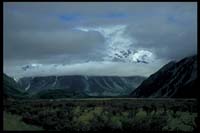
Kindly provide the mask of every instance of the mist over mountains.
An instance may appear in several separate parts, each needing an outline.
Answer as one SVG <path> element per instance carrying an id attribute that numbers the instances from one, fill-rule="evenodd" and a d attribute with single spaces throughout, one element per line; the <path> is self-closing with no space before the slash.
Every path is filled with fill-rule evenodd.
<path id="1" fill-rule="evenodd" d="M 116 3 L 95 3 L 89 2 L 86 4 L 69 2 L 71 3 L 47 3 L 43 4 L 37 3 L 4 3 L 4 32 L 3 55 L 4 60 L 3 65 L 5 74 L 11 77 L 20 84 L 23 91 L 34 94 L 48 90 L 55 90 L 59 89 L 66 90 L 62 93 L 84 93 L 84 95 L 99 96 L 118 96 L 131 94 L 134 97 L 170 97 L 179 96 L 179 89 L 189 93 L 186 88 L 190 88 L 191 84 L 196 83 L 195 78 L 196 65 L 193 66 L 193 59 L 188 58 L 183 63 L 173 62 L 170 63 L 160 70 L 159 69 L 170 61 L 176 61 L 192 55 L 197 54 L 197 5 L 195 2 L 187 3 L 182 2 L 168 3 L 156 2 L 153 4 L 143 2 L 131 3 L 124 2 Z"/>
<path id="2" fill-rule="evenodd" d="M 158 2 L 151 4 L 143 2 L 131 3 L 124 2 L 116 3 L 95 3 L 89 2 L 85 4 L 73 2 L 67 3 L 47 3 L 43 4 L 30 2 L 21 4 L 17 3 L 4 3 L 4 29 L 4 44 L 3 61 L 4 72 L 8 75 L 17 79 L 24 77 L 41 76 L 83 75 L 102 76 L 131 76 L 138 75 L 146 77 L 152 74 L 169 61 L 174 60 L 178 60 L 184 57 L 197 53 L 197 3 L 166 3 Z"/>
<path id="3" fill-rule="evenodd" d="M 8 131 L 16 130 L 19 131 L 76 131 L 125 132 L 129 131 L 134 132 L 142 131 L 163 132 L 168 132 L 172 131 L 181 132 L 198 132 L 200 128 L 199 83 L 198 73 L 197 40 L 198 22 L 197 20 L 198 10 L 197 2 L 3 2 L 3 89 L 3 130 Z"/>
<path id="4" fill-rule="evenodd" d="M 156 72 L 149 77 L 133 76 L 129 77 L 109 76 L 85 76 L 81 75 L 67 76 L 49 76 L 41 77 L 42 76 L 35 77 L 25 77 L 18 80 L 18 82 L 4 74 L 4 88 L 6 95 L 19 95 L 23 96 L 23 93 L 34 95 L 40 94 L 41 97 L 45 97 L 49 98 L 49 95 L 53 95 L 52 98 L 67 97 L 72 97 L 74 96 L 79 97 L 98 96 L 102 97 L 107 96 L 128 96 L 140 98 L 193 98 L 197 97 L 198 80 L 197 75 L 197 55 L 193 55 L 185 58 L 177 62 L 172 61 L 165 65 Z"/>

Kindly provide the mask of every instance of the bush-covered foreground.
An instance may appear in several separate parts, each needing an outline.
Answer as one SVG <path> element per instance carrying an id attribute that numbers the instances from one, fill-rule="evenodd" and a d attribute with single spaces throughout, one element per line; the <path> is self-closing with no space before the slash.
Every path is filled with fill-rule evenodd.
<path id="1" fill-rule="evenodd" d="M 11 113 L 4 112 L 3 115 L 4 116 L 3 121 L 4 125 L 3 123 L 3 128 L 4 130 L 13 131 L 11 130 L 16 131 L 25 131 L 23 130 L 28 131 L 26 130 L 30 131 L 30 130 L 34 131 L 43 130 L 42 128 L 36 126 L 30 125 L 27 124 L 20 120 L 22 119 L 21 116 L 11 114 Z"/>
<path id="2" fill-rule="evenodd" d="M 8 100 L 4 101 L 4 111 L 17 115 L 21 116 L 21 120 L 27 124 L 32 125 L 39 126 L 46 130 L 54 130 L 61 131 L 59 130 L 78 131 L 99 131 L 103 130 L 112 131 L 133 131 L 137 130 L 158 131 L 194 131 L 196 127 L 195 120 L 197 116 L 197 104 L 196 100 L 188 99 L 143 99 L 125 98 L 121 99 L 117 98 L 105 98 L 103 99 L 74 99 L 52 100 L 23 100 L 19 101 L 13 100 Z"/>

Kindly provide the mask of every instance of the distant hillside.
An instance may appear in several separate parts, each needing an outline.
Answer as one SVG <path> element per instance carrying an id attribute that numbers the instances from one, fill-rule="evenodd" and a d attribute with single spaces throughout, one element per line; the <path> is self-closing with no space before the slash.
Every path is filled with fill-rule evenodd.
<path id="1" fill-rule="evenodd" d="M 83 98 L 88 97 L 87 95 L 81 92 L 70 91 L 63 89 L 50 89 L 46 90 L 43 90 L 34 95 L 33 94 L 33 98 L 46 99 L 52 99 L 67 98 Z"/>
<path id="2" fill-rule="evenodd" d="M 133 97 L 155 97 L 153 98 L 160 97 L 165 97 L 186 98 L 193 98 L 197 97 L 198 94 L 197 89 L 197 56 L 195 55 L 196 56 L 191 56 L 183 59 L 178 62 L 170 62 L 164 66 L 158 71 L 142 82 L 142 84 L 133 91 L 130 95 Z"/>
<path id="3" fill-rule="evenodd" d="M 32 94 L 35 94 L 41 91 L 48 90 L 58 89 L 65 90 L 68 92 L 73 93 L 75 92 L 81 94 L 91 96 L 112 96 L 127 95 L 131 93 L 134 89 L 135 88 L 140 85 L 140 83 L 146 78 L 144 77 L 137 76 L 127 77 L 107 76 L 47 76 L 45 77 L 28 77 L 22 78 L 17 82 L 21 85 L 23 89 Z"/>
<path id="4" fill-rule="evenodd" d="M 26 98 L 28 97 L 28 93 L 22 90 L 19 84 L 15 82 L 15 80 L 5 74 L 3 74 L 3 88 L 4 98 Z"/>

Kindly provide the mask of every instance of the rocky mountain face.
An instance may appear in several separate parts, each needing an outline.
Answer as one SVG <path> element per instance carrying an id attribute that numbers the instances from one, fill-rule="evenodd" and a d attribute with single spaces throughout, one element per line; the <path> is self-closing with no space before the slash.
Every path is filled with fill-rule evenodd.
<path id="1" fill-rule="evenodd" d="M 191 56 L 183 59 L 177 62 L 170 62 L 164 66 L 159 70 L 141 83 L 141 85 L 134 90 L 130 95 L 132 97 L 147 97 L 158 98 L 156 97 L 170 98 L 174 97 L 179 98 L 193 98 L 197 97 L 198 92 L 197 91 L 197 56 L 195 55 L 196 56 Z"/>
<path id="2" fill-rule="evenodd" d="M 27 98 L 28 94 L 21 89 L 19 84 L 17 82 L 16 83 L 14 79 L 10 77 L 5 74 L 3 74 L 3 97 L 6 98 Z"/>
<path id="3" fill-rule="evenodd" d="M 128 77 L 107 76 L 47 76 L 45 77 L 29 77 L 21 78 L 18 82 L 24 90 L 25 90 L 30 93 L 35 94 L 41 91 L 48 90 L 59 89 L 63 89 L 70 92 L 76 92 L 83 93 L 89 96 L 112 96 L 127 95 L 134 90 L 134 88 L 138 87 L 142 82 L 145 78 L 145 77 L 136 76 Z"/>

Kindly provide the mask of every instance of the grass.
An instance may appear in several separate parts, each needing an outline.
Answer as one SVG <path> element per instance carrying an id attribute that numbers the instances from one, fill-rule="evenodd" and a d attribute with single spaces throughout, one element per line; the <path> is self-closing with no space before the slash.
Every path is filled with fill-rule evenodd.
<path id="1" fill-rule="evenodd" d="M 31 131 L 37 130 L 35 131 L 41 130 L 39 131 L 43 130 L 42 128 L 31 125 L 29 125 L 25 123 L 22 121 L 21 120 L 21 116 L 10 114 L 12 113 L 4 112 L 3 123 L 4 123 L 3 125 L 3 129 L 7 131 L 12 131 L 10 130 L 17 131 L 25 131 L 29 130 L 27 131 L 33 130 Z"/>
<path id="2" fill-rule="evenodd" d="M 38 130 L 38 127 L 34 128 L 31 124 L 35 125 L 42 126 L 44 130 L 51 131 L 90 131 L 113 130 L 124 131 L 128 130 L 133 131 L 137 130 L 140 131 L 183 131 L 190 132 L 196 129 L 195 119 L 197 116 L 197 104 L 195 99 L 146 99 L 124 98 L 108 98 L 104 99 L 93 98 L 89 99 L 71 99 L 47 100 L 31 100 L 9 101 L 5 101 L 4 107 L 6 111 L 5 116 L 6 123 L 4 120 L 5 126 L 10 126 L 6 129 L 21 130 Z M 24 123 L 19 119 L 23 118 Z M 13 114 L 7 113 L 9 112 Z"/>
<path id="3" fill-rule="evenodd" d="M 163 130 L 172 131 L 180 131 L 180 130 L 182 131 L 189 132 L 193 130 L 193 126 L 195 125 L 194 121 L 196 120 L 193 120 L 197 117 L 197 113 L 182 112 L 178 111 L 175 116 L 173 116 L 168 114 L 168 118 L 167 122 L 168 120 L 167 124 L 168 123 L 163 129 Z"/>

